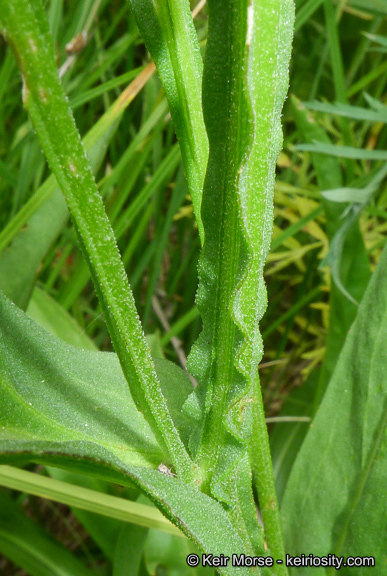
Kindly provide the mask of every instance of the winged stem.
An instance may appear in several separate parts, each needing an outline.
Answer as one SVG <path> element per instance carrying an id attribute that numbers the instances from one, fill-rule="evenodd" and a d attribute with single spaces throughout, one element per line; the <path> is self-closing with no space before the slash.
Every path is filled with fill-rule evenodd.
<path id="1" fill-rule="evenodd" d="M 210 143 L 209 163 L 203 192 L 202 211 L 205 239 L 199 267 L 200 281 L 197 302 L 203 318 L 203 331 L 190 357 L 190 366 L 199 382 L 196 399 L 203 414 L 203 424 L 200 436 L 192 441 L 198 462 L 205 471 L 205 489 L 216 495 L 225 484 L 226 469 L 230 474 L 249 445 L 268 546 L 274 557 L 284 557 L 269 445 L 258 375 L 258 366 L 263 350 L 258 324 L 266 308 L 266 291 L 263 279 L 263 268 L 270 245 L 273 216 L 273 193 L 276 162 L 282 143 L 280 116 L 288 85 L 288 70 L 294 18 L 293 0 L 225 1 L 209 0 L 209 34 L 203 82 L 204 116 Z M 285 566 L 276 566 L 277 574 L 286 574 Z"/>

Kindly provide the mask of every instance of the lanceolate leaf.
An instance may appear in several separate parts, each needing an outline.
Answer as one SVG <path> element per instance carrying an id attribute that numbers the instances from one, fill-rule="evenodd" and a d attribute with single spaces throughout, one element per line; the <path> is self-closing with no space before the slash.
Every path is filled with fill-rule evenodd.
<path id="1" fill-rule="evenodd" d="M 205 241 L 199 267 L 200 278 L 198 306 L 203 318 L 203 331 L 190 357 L 190 366 L 199 382 L 196 406 L 192 398 L 186 409 L 203 411 L 204 423 L 200 437 L 191 439 L 197 460 L 206 471 L 205 487 L 227 502 L 238 502 L 238 486 L 232 486 L 233 477 L 242 473 L 247 442 L 252 432 L 252 413 L 254 421 L 254 468 L 260 478 L 267 478 L 257 487 L 269 549 L 274 556 L 283 556 L 266 427 L 259 389 L 257 370 L 262 354 L 262 343 L 257 325 L 266 307 L 266 293 L 262 276 L 262 271 L 270 243 L 273 214 L 272 202 L 276 159 L 282 143 L 280 115 L 288 84 L 288 68 L 294 16 L 294 5 L 290 0 L 261 2 L 235 1 L 218 2 L 213 0 L 208 2 L 209 18 L 209 35 L 203 79 L 204 114 L 210 145 L 210 154 L 204 189 L 202 207 Z M 240 509 L 240 513 L 246 530 L 250 519 L 248 511 Z"/>
<path id="2" fill-rule="evenodd" d="M 294 6 L 292 0 L 270 0 L 265 2 L 256 1 L 249 5 L 249 23 L 247 43 L 251 42 L 248 64 L 248 87 L 252 105 L 254 133 L 254 140 L 241 177 L 239 193 L 243 226 L 250 252 L 248 265 L 240 287 L 235 297 L 233 310 L 235 318 L 243 333 L 244 339 L 238 358 L 238 368 L 248 380 L 247 393 L 250 386 L 253 417 L 253 432 L 250 444 L 251 459 L 264 525 L 266 541 L 273 557 L 284 557 L 284 553 L 265 416 L 259 382 L 258 367 L 263 351 L 259 323 L 266 309 L 266 290 L 263 278 L 263 270 L 270 245 L 273 217 L 273 198 L 276 162 L 282 145 L 281 112 L 288 88 L 288 69 L 292 43 L 294 19 Z M 286 575 L 286 567 L 279 566 L 272 572 Z M 246 397 L 243 397 L 239 407 L 242 411 Z"/>
<path id="3" fill-rule="evenodd" d="M 127 486 L 136 485 L 149 496 L 161 511 L 206 553 L 230 555 L 248 552 L 221 505 L 195 488 L 173 477 L 161 473 L 156 469 L 163 460 L 163 454 L 145 420 L 135 407 L 116 357 L 113 353 L 84 352 L 67 345 L 49 335 L 5 298 L 1 296 L 0 315 L 0 463 L 23 463 L 32 461 L 62 467 L 71 471 L 91 475 Z M 177 388 L 182 372 L 177 366 L 172 367 L 167 361 L 160 360 L 160 376 L 167 378 L 162 386 L 166 396 Z M 220 572 L 226 574 L 246 574 L 246 569 L 229 567 Z M 177 402 L 174 393 L 171 402 Z"/>
<path id="4" fill-rule="evenodd" d="M 349 334 L 321 406 L 315 418 L 295 463 L 284 496 L 282 510 L 287 551 L 291 554 L 300 554 L 305 550 L 316 555 L 325 555 L 333 553 L 339 556 L 374 556 L 376 561 L 375 574 L 383 573 L 387 561 L 385 541 L 386 531 L 386 501 L 383 489 L 387 480 L 387 381 L 386 374 L 387 356 L 386 352 L 387 332 L 387 249 L 385 249 L 370 282 L 361 304 L 354 324 Z M 346 568 L 341 570 L 344 575 L 355 575 L 360 568 Z M 310 568 L 296 568 L 293 573 L 310 575 Z M 321 573 L 332 574 L 328 569 Z"/>
<path id="5" fill-rule="evenodd" d="M 88 163 L 66 99 L 59 81 L 54 52 L 44 11 L 40 0 L 0 0 L 0 28 L 15 52 L 23 77 L 24 86 L 23 95 L 24 103 L 30 114 L 49 164 L 65 197 L 74 221 L 80 242 L 91 273 L 113 343 L 136 405 L 144 413 L 165 453 L 170 455 L 177 472 L 190 482 L 193 477 L 193 466 L 169 414 L 137 314 L 134 301 L 107 216 Z"/>
<path id="6" fill-rule="evenodd" d="M 188 0 L 128 0 L 141 33 L 157 67 L 167 98 L 177 136 L 179 140 L 185 169 L 201 240 L 204 240 L 200 209 L 203 184 L 208 155 L 208 142 L 204 124 L 201 100 L 202 62 L 198 41 L 193 23 Z"/>
<path id="7" fill-rule="evenodd" d="M 13 437 L 27 441 L 39 441 L 42 433 L 44 438 L 80 442 L 94 441 L 112 451 L 125 461 L 132 464 L 150 466 L 156 468 L 163 459 L 163 454 L 147 423 L 135 407 L 115 354 L 84 351 L 72 347 L 52 337 L 0 295 L 1 340 L 0 357 L 0 382 L 2 402 L 0 412 L 2 442 L 11 442 Z"/>

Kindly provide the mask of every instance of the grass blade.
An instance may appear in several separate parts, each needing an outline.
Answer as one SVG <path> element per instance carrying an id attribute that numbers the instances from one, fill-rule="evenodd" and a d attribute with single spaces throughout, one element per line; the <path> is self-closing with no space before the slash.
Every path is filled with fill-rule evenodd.
<path id="1" fill-rule="evenodd" d="M 140 526 L 161 530 L 183 537 L 182 533 L 173 525 L 156 509 L 150 506 L 127 500 L 71 484 L 5 465 L 0 465 L 0 485 L 68 505 L 119 520 L 136 524 Z"/>
<path id="2" fill-rule="evenodd" d="M 387 161 L 387 151 L 381 150 L 369 150 L 337 145 L 316 142 L 311 144 L 302 144 L 294 146 L 295 150 L 304 151 L 328 155 L 337 157 L 362 160 L 381 161 Z"/>

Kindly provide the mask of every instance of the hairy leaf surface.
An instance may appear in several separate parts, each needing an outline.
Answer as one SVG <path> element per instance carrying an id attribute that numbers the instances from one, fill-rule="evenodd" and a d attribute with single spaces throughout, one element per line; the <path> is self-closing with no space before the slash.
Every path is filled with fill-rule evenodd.
<path id="1" fill-rule="evenodd" d="M 202 60 L 188 0 L 128 0 L 136 19 L 137 24 L 157 67 L 166 95 L 180 146 L 201 240 L 204 240 L 201 216 L 201 202 L 203 185 L 208 156 L 208 141 L 203 119 L 202 104 Z"/>
<path id="2" fill-rule="evenodd" d="M 283 500 L 282 513 L 287 551 L 291 554 L 300 554 L 305 550 L 316 555 L 326 555 L 332 553 L 341 556 L 374 556 L 376 561 L 376 573 L 382 573 L 387 561 L 385 544 L 387 503 L 383 489 L 387 481 L 387 380 L 386 375 L 387 355 L 386 351 L 387 333 L 387 249 L 384 250 L 361 304 L 354 324 L 349 334 L 323 400 L 294 465 Z M 355 575 L 360 568 L 342 568 L 343 574 Z M 310 574 L 310 568 L 296 568 L 294 574 Z M 332 574 L 329 570 L 321 569 L 321 573 Z"/>
<path id="3" fill-rule="evenodd" d="M 160 510 L 205 552 L 216 554 L 246 553 L 245 547 L 221 505 L 191 486 L 157 471 L 158 465 L 163 462 L 163 453 L 144 418 L 137 410 L 132 400 L 118 361 L 114 354 L 78 350 L 61 342 L 48 334 L 1 295 L 0 318 L 0 392 L 2 400 L 0 411 L 0 463 L 21 463 L 33 461 L 59 466 L 69 470 L 95 476 L 124 485 L 136 485 L 150 497 Z M 170 409 L 176 404 L 176 390 L 182 378 L 187 378 L 178 367 L 164 360 L 159 360 L 161 379 L 165 396 L 170 397 Z M 242 569 L 228 567 L 222 574 L 243 574 Z"/>

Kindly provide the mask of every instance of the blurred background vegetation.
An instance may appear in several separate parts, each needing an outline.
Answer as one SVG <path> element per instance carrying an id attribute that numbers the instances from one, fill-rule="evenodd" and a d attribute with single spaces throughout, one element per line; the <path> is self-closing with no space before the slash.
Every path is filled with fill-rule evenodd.
<path id="1" fill-rule="evenodd" d="M 356 310 L 387 237 L 386 137 L 387 107 L 387 1 L 378 0 L 297 0 L 294 47 L 290 73 L 290 91 L 283 113 L 284 147 L 278 160 L 273 241 L 265 273 L 269 305 L 262 322 L 265 351 L 261 376 L 267 415 L 313 415 Z M 151 62 L 129 8 L 123 0 L 50 0 L 45 3 L 56 50 L 58 66 L 80 132 L 83 138 L 131 82 L 130 102 L 120 122 L 104 141 L 106 148 L 96 176 L 117 240 L 152 351 L 185 366 L 186 357 L 202 326 L 194 304 L 197 281 L 197 266 L 200 244 L 178 147 L 158 73 L 151 73 L 143 88 L 136 86 L 136 77 Z M 0 288 L 30 315 L 60 338 L 85 348 L 112 349 L 96 295 L 60 194 L 48 196 L 43 185 L 50 173 L 21 101 L 22 82 L 13 56 L 0 39 L 0 245 Z M 94 534 L 93 540 L 66 507 L 20 496 L 30 516 L 41 523 L 87 563 L 110 575 L 109 551 Z M 280 498 L 294 455 L 303 437 L 303 424 L 278 424 L 272 431 L 273 456 Z M 184 568 L 154 560 L 154 548 L 163 547 L 157 539 L 148 548 L 148 574 L 183 574 Z M 202 3 L 194 22 L 204 56 L 207 36 L 206 5 Z M 0 559 L 0 573 L 20 576 L 25 573 L 6 559 Z"/>

